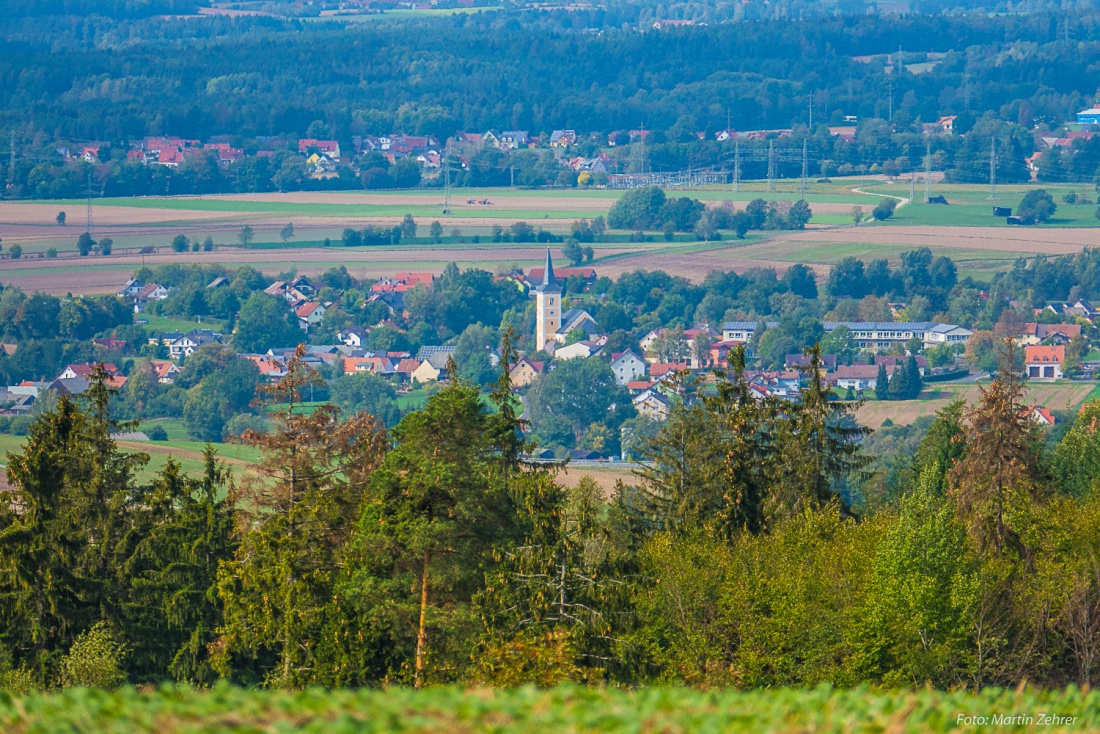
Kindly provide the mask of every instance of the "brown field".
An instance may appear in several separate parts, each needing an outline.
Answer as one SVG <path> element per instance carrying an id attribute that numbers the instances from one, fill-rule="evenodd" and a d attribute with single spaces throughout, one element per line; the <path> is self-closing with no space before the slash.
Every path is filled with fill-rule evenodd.
<path id="1" fill-rule="evenodd" d="M 455 248 L 367 248 L 350 250 L 342 248 L 292 248 L 269 250 L 225 248 L 210 252 L 177 254 L 165 252 L 147 255 L 120 255 L 107 258 L 0 260 L 0 284 L 18 286 L 29 293 L 36 290 L 57 295 L 68 293 L 80 294 L 113 293 L 125 282 L 131 272 L 139 267 L 182 262 L 203 264 L 250 265 L 271 276 L 295 267 L 301 274 L 316 275 L 343 263 L 356 278 L 378 277 L 411 268 L 438 273 L 450 262 L 454 261 L 465 267 L 475 266 L 491 270 L 501 263 L 529 266 L 539 263 L 545 258 L 545 246 L 533 244 L 529 246 L 490 245 Z M 613 247 L 599 250 L 602 255 L 629 251 Z"/>
<path id="2" fill-rule="evenodd" d="M 883 402 L 873 401 L 864 404 L 856 413 L 857 422 L 872 428 L 879 428 L 885 419 L 889 419 L 896 425 L 908 425 L 920 417 L 932 414 L 951 403 L 957 396 L 972 404 L 980 397 L 980 387 L 974 384 L 925 390 L 925 394 L 933 397 L 916 400 Z M 1040 406 L 1059 411 L 1076 409 L 1095 387 L 1095 383 L 1050 383 L 1028 385 L 1025 402 L 1030 405 Z"/>
<path id="3" fill-rule="evenodd" d="M 1029 254 L 1061 254 L 1077 252 L 1083 248 L 1097 246 L 1097 234 L 1095 230 L 1086 228 L 1044 229 L 1036 230 L 972 227 L 936 226 L 846 226 L 827 229 L 787 233 L 775 236 L 778 240 L 847 243 L 861 243 L 876 245 L 922 246 L 976 250 L 1011 251 Z"/>
<path id="4" fill-rule="evenodd" d="M 566 470 L 559 474 L 557 478 L 561 485 L 570 488 L 577 486 L 582 478 L 587 477 L 594 479 L 606 497 L 611 498 L 617 480 L 621 480 L 625 483 L 630 483 L 635 480 L 632 470 L 624 466 L 592 467 L 583 467 L 567 466 Z"/>

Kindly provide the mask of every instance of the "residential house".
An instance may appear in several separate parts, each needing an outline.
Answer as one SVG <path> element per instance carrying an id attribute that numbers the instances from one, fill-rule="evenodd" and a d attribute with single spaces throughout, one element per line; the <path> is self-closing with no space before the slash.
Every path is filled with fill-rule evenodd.
<path id="1" fill-rule="evenodd" d="M 410 357 L 403 357 L 398 360 L 394 367 L 394 374 L 396 378 L 402 382 L 410 382 L 413 374 L 420 366 L 422 362 Z"/>
<path id="2" fill-rule="evenodd" d="M 649 364 L 649 375 L 651 379 L 658 380 L 665 378 L 671 373 L 690 369 L 689 362 L 668 362 L 664 363 L 658 362 Z"/>
<path id="3" fill-rule="evenodd" d="M 96 369 L 101 366 L 109 377 L 116 378 L 123 377 L 123 374 L 113 363 L 107 362 L 105 363 L 92 363 L 70 364 L 66 366 L 56 379 L 61 380 L 80 378 L 90 378 Z"/>
<path id="4" fill-rule="evenodd" d="M 1055 423 L 1055 418 L 1050 409 L 1040 406 L 1035 406 L 1030 409 L 1025 411 L 1022 417 L 1028 417 L 1042 427 L 1052 427 Z"/>
<path id="5" fill-rule="evenodd" d="M 141 280 L 130 278 L 120 291 L 116 295 L 120 298 L 127 299 L 131 299 L 134 297 L 144 289 L 145 285 Z"/>
<path id="6" fill-rule="evenodd" d="M 445 371 L 448 362 L 452 359 L 455 350 L 455 346 L 424 346 L 419 349 L 416 359 L 420 362 L 419 366 L 410 376 L 411 380 L 422 383 L 446 379 Z"/>
<path id="7" fill-rule="evenodd" d="M 208 289 L 213 289 L 215 290 L 223 287 L 227 287 L 231 284 L 231 280 L 228 277 L 220 276 L 212 280 L 206 287 Z"/>
<path id="8" fill-rule="evenodd" d="M 874 357 L 874 364 L 876 367 L 880 364 L 885 364 L 892 374 L 893 370 L 900 367 L 908 361 L 908 357 L 902 357 L 891 355 L 879 355 Z M 915 360 L 918 367 L 918 371 L 921 376 L 925 376 L 927 369 L 927 359 L 922 355 L 916 355 Z"/>
<path id="9" fill-rule="evenodd" d="M 554 360 L 567 360 L 577 358 L 586 358 L 596 355 L 600 350 L 603 344 L 593 341 L 579 341 L 569 345 L 558 347 L 554 352 Z"/>
<path id="10" fill-rule="evenodd" d="M 311 150 L 321 154 L 333 161 L 339 161 L 341 157 L 340 147 L 337 141 L 333 140 L 303 139 L 298 140 L 298 150 L 300 155 L 307 156 L 310 154 Z"/>
<path id="11" fill-rule="evenodd" d="M 806 354 L 787 354 L 785 358 L 784 366 L 789 370 L 805 370 L 809 367 L 810 361 L 810 356 Z M 820 356 L 821 372 L 824 376 L 824 374 L 835 372 L 838 366 L 836 355 L 829 354 L 825 354 Z"/>
<path id="12" fill-rule="evenodd" d="M 633 398 L 632 402 L 638 413 L 651 419 L 663 421 L 667 418 L 672 408 L 672 404 L 669 398 L 656 389 L 648 389 Z"/>
<path id="13" fill-rule="evenodd" d="M 367 339 L 368 335 L 368 331 L 358 326 L 352 326 L 342 330 L 337 333 L 336 337 L 339 341 L 347 346 L 357 348 L 361 348 Z"/>
<path id="14" fill-rule="evenodd" d="M 168 360 L 154 360 L 148 361 L 156 375 L 157 379 L 160 384 L 173 384 L 176 377 L 182 370 L 176 363 Z"/>
<path id="15" fill-rule="evenodd" d="M 222 343 L 223 335 L 208 329 L 195 329 L 174 339 L 167 344 L 170 357 L 177 360 L 184 357 L 188 357 L 197 349 L 203 346 Z"/>
<path id="16" fill-rule="evenodd" d="M 525 357 L 518 360 L 512 367 L 509 373 L 511 384 L 513 388 L 520 388 L 525 387 L 533 383 L 544 370 L 545 363 L 541 361 L 530 360 Z"/>
<path id="17" fill-rule="evenodd" d="M 1055 380 L 1063 377 L 1063 364 L 1065 360 L 1065 347 L 1061 345 L 1053 346 L 1034 345 L 1025 347 L 1025 372 L 1028 379 L 1037 380 Z"/>
<path id="18" fill-rule="evenodd" d="M 577 136 L 575 130 L 554 130 L 551 134 L 549 142 L 550 147 L 563 149 L 568 148 L 576 143 Z"/>
<path id="19" fill-rule="evenodd" d="M 1081 333 L 1082 328 L 1080 324 L 1055 324 L 1025 323 L 1020 333 L 1015 340 L 1018 345 L 1024 346 L 1035 345 L 1044 343 L 1051 344 L 1066 344 Z"/>
<path id="20" fill-rule="evenodd" d="M 591 340 L 600 333 L 599 327 L 593 318 L 584 309 L 568 309 L 561 314 L 561 325 L 559 329 L 552 337 L 561 344 L 565 343 L 569 335 L 574 331 L 583 331 Z"/>
<path id="21" fill-rule="evenodd" d="M 367 373 L 385 377 L 392 376 L 395 372 L 395 367 L 392 360 L 386 356 L 371 355 L 358 357 L 348 357 L 344 359 L 343 365 L 344 375 Z"/>
<path id="22" fill-rule="evenodd" d="M 269 384 L 273 384 L 277 382 L 288 374 L 286 360 L 282 358 L 276 357 L 266 354 L 262 355 L 254 354 L 241 355 L 241 357 L 250 361 L 256 366 L 262 379 Z"/>
<path id="23" fill-rule="evenodd" d="M 623 352 L 611 352 L 611 367 L 617 383 L 621 386 L 625 386 L 646 374 L 647 363 L 630 349 Z"/>
<path id="24" fill-rule="evenodd" d="M 323 319 L 326 309 L 324 305 L 315 301 L 309 301 L 298 306 L 295 311 L 300 327 L 307 330 L 311 327 L 319 325 Z"/>
<path id="25" fill-rule="evenodd" d="M 493 147 L 500 148 L 500 139 L 498 134 L 491 130 L 487 130 L 481 137 L 481 145 L 489 147 Z"/>
<path id="26" fill-rule="evenodd" d="M 313 298 L 316 292 L 307 278 L 303 276 L 298 276 L 291 282 L 277 281 L 263 291 L 269 295 L 280 296 L 292 304 L 302 301 L 307 301 Z"/>
<path id="27" fill-rule="evenodd" d="M 838 365 L 834 374 L 838 388 L 845 389 L 851 388 L 856 391 L 872 390 L 876 388 L 879 369 L 878 365 L 866 364 L 855 364 L 851 365 Z M 885 367 L 888 377 L 897 369 L 897 365 Z"/>
<path id="28" fill-rule="evenodd" d="M 144 312 L 149 302 L 154 301 L 162 301 L 166 299 L 170 293 L 170 289 L 155 283 L 151 283 L 142 287 L 132 298 L 135 312 L 140 313 Z"/>
<path id="29" fill-rule="evenodd" d="M 528 139 L 529 141 L 528 131 L 503 131 L 499 137 L 498 146 L 501 150 L 515 150 L 528 147 Z"/>
<path id="30" fill-rule="evenodd" d="M 100 347 L 107 350 L 124 350 L 127 346 L 127 342 L 124 340 L 109 337 L 105 338 L 95 338 L 91 340 L 93 345 Z"/>

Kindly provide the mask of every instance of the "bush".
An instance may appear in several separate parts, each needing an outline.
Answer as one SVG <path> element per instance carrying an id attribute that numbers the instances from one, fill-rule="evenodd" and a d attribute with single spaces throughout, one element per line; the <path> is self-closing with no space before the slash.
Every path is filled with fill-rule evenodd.
<path id="1" fill-rule="evenodd" d="M 1047 222 L 1057 210 L 1057 206 L 1052 196 L 1043 189 L 1037 189 L 1028 192 L 1023 198 L 1018 206 L 1017 213 L 1023 223 L 1030 224 Z"/>
<path id="2" fill-rule="evenodd" d="M 163 426 L 156 425 L 145 431 L 145 432 L 149 439 L 155 441 L 167 441 L 168 437 L 167 433 Z"/>
<path id="3" fill-rule="evenodd" d="M 666 199 L 664 192 L 659 187 L 652 186 L 633 189 L 626 192 L 610 209 L 607 218 L 607 225 L 614 229 L 625 229 L 653 227 L 659 226 L 662 222 L 657 221 Z"/>
<path id="4" fill-rule="evenodd" d="M 234 437 L 239 436 L 249 430 L 259 433 L 268 433 L 270 429 L 269 423 L 264 417 L 245 413 L 234 415 L 225 425 L 224 430 L 225 437 Z"/>
<path id="5" fill-rule="evenodd" d="M 97 688 L 108 690 L 116 688 L 125 681 L 125 676 L 121 669 L 121 660 L 125 653 L 125 649 L 113 636 L 104 623 L 100 622 L 84 633 L 77 637 L 69 651 L 60 661 L 58 683 L 63 688 L 78 686 Z"/>
<path id="6" fill-rule="evenodd" d="M 20 259 L 23 252 L 23 248 L 19 245 L 13 245 L 9 250 L 10 257 L 12 260 L 16 260 Z"/>
<path id="7" fill-rule="evenodd" d="M 47 249 L 46 253 L 46 257 L 52 259 L 57 257 L 57 249 L 52 247 Z"/>
<path id="8" fill-rule="evenodd" d="M 110 238 L 103 238 L 99 243 L 99 251 L 102 256 L 108 256 L 112 254 L 113 248 L 113 240 Z"/>
<path id="9" fill-rule="evenodd" d="M 890 198 L 883 198 L 874 208 L 872 212 L 872 217 L 877 221 L 884 221 L 890 218 L 894 215 L 897 204 L 897 200 Z"/>

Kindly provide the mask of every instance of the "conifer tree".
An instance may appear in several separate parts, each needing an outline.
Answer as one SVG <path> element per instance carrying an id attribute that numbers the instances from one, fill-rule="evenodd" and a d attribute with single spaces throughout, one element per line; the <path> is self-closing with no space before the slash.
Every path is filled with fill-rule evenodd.
<path id="1" fill-rule="evenodd" d="M 876 400 L 884 401 L 890 399 L 889 390 L 889 378 L 887 374 L 885 363 L 880 363 L 878 366 L 875 389 L 874 388 Z"/>
<path id="2" fill-rule="evenodd" d="M 275 413 L 276 429 L 268 435 L 247 431 L 244 440 L 263 449 L 265 455 L 258 468 L 263 478 L 242 482 L 241 489 L 231 495 L 243 532 L 234 560 L 221 564 L 218 574 L 218 593 L 226 607 L 214 662 L 219 673 L 248 680 L 250 659 L 257 662 L 268 686 L 297 687 L 311 682 L 340 683 L 345 648 L 333 639 L 331 626 L 339 624 L 344 615 L 333 604 L 336 580 L 343 571 L 348 548 L 367 484 L 384 451 L 385 433 L 379 420 L 363 412 L 341 423 L 338 408 L 323 404 L 309 413 L 301 408 L 303 388 L 320 380 L 318 373 L 302 361 L 304 346 L 299 346 L 285 377 L 267 393 L 281 409 Z"/>
<path id="3" fill-rule="evenodd" d="M 59 657 L 80 634 L 100 621 L 117 628 L 129 583 L 118 570 L 129 549 L 125 541 L 134 508 L 134 474 L 149 458 L 143 453 L 124 454 L 118 451 L 111 434 L 129 427 L 112 419 L 108 405 L 115 391 L 107 386 L 107 375 L 101 366 L 94 371 L 83 409 L 70 396 L 61 397 L 57 406 L 33 424 L 23 451 L 9 458 L 8 475 L 14 489 L 0 498 L 0 618 L 7 645 L 20 653 L 19 662 L 34 671 L 42 682 L 52 680 Z"/>
<path id="4" fill-rule="evenodd" d="M 155 680 L 169 673 L 178 680 L 204 685 L 213 683 L 216 677 L 210 663 L 209 649 L 222 618 L 222 604 L 216 593 L 218 563 L 231 560 L 235 547 L 231 509 L 225 494 L 231 473 L 218 462 L 212 445 L 204 449 L 204 474 L 198 479 L 182 475 L 179 464 L 170 458 L 151 486 L 138 488 L 143 517 L 134 526 L 138 540 L 124 568 L 132 586 L 124 618 L 134 680 Z"/>
<path id="5" fill-rule="evenodd" d="M 450 384 L 428 400 L 425 409 L 406 415 L 392 433 L 397 443 L 371 478 L 368 497 L 364 504 L 356 546 L 357 569 L 350 577 L 344 593 L 356 600 L 361 615 L 387 638 L 377 644 L 391 652 L 390 669 L 381 673 L 421 686 L 430 682 L 455 678 L 466 662 L 476 631 L 470 600 L 484 582 L 480 567 L 490 562 L 493 547 L 512 532 L 516 516 L 512 497 L 505 483 L 494 480 L 501 447 L 495 444 L 496 428 L 478 398 L 478 389 L 461 381 L 449 363 Z"/>
<path id="6" fill-rule="evenodd" d="M 982 388 L 980 401 L 965 413 L 966 455 L 956 463 L 950 474 L 950 485 L 961 518 L 966 524 L 969 533 L 982 551 L 1001 556 L 1008 550 L 1025 561 L 1029 555 L 1020 534 L 1028 524 L 1032 503 L 1038 496 L 1037 470 L 1039 441 L 1036 427 L 1023 403 L 1024 390 L 1022 377 L 1013 368 L 1014 343 L 1006 338 L 998 375 L 989 386 Z"/>
<path id="7" fill-rule="evenodd" d="M 859 439 L 870 431 L 854 422 L 851 415 L 858 408 L 858 404 L 829 400 L 829 392 L 821 378 L 820 349 L 816 346 L 808 350 L 809 359 L 805 372 L 808 382 L 796 403 L 787 407 L 784 419 L 778 422 L 775 439 L 777 451 L 776 461 L 770 463 L 771 473 L 768 512 L 774 521 L 800 513 L 807 509 L 820 508 L 835 498 L 834 488 L 837 481 L 854 473 L 860 473 L 869 460 L 859 453 Z"/>

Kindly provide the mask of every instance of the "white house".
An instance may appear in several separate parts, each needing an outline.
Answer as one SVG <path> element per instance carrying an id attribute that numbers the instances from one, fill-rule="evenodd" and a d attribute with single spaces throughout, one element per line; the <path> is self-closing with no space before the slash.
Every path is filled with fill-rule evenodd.
<path id="1" fill-rule="evenodd" d="M 554 353 L 554 360 L 565 360 L 577 358 L 588 358 L 598 353 L 602 346 L 596 342 L 588 341 L 580 341 L 573 344 L 557 348 Z"/>
<path id="2" fill-rule="evenodd" d="M 625 386 L 632 381 L 637 380 L 646 375 L 646 362 L 630 350 L 622 352 L 612 352 L 611 357 L 611 367 L 618 385 Z"/>

